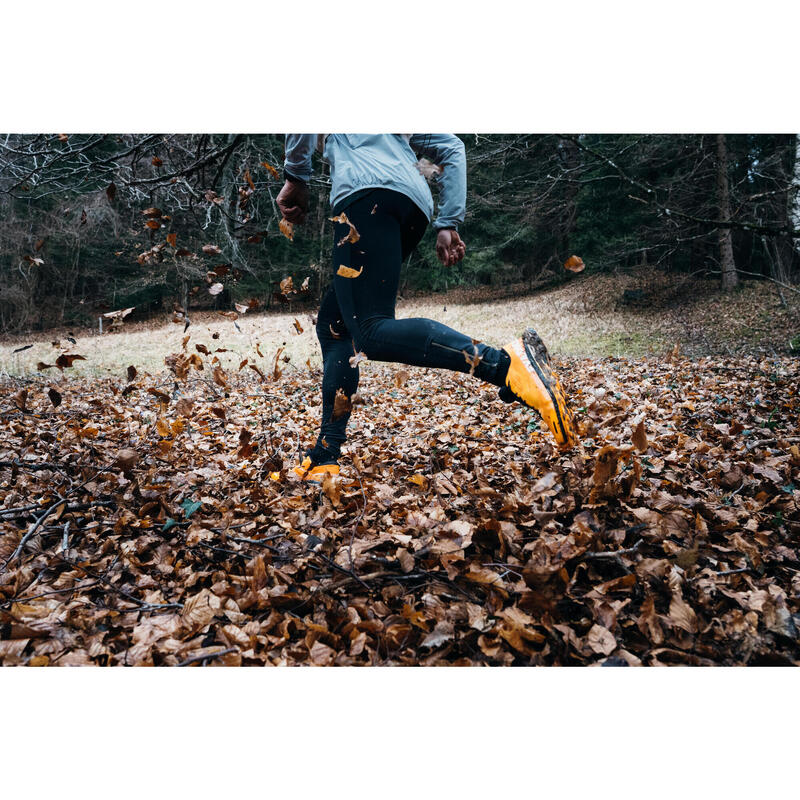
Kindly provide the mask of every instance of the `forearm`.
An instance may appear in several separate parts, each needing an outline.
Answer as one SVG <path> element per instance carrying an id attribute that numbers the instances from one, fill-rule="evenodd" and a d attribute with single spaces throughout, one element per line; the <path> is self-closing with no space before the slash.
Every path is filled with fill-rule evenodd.
<path id="1" fill-rule="evenodd" d="M 316 134 L 286 134 L 285 143 L 285 153 L 284 170 L 288 177 L 308 182 L 312 173 L 312 154 L 316 144 Z"/>
<path id="2" fill-rule="evenodd" d="M 430 158 L 433 162 L 442 167 L 442 171 L 436 179 L 439 190 L 439 207 L 437 216 L 433 223 L 434 229 L 455 228 L 464 220 L 466 207 L 466 161 L 464 143 L 453 134 L 426 134 L 412 136 L 410 144 L 422 154 Z"/>

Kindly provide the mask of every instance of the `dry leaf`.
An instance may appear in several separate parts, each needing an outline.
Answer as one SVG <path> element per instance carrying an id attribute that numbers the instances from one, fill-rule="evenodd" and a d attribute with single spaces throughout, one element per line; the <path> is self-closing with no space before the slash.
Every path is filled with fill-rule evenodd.
<path id="1" fill-rule="evenodd" d="M 279 223 L 279 229 L 282 234 L 291 241 L 293 241 L 294 231 L 294 225 L 290 222 L 284 218 L 282 218 Z"/>
<path id="2" fill-rule="evenodd" d="M 348 267 L 344 265 L 340 265 L 337 270 L 337 275 L 346 278 L 357 278 L 361 274 L 363 270 L 363 266 L 358 270 Z"/>
<path id="3" fill-rule="evenodd" d="M 585 269 L 585 265 L 583 261 L 580 257 L 573 255 L 568 258 L 564 264 L 564 268 L 569 271 L 575 273 L 581 272 Z"/>

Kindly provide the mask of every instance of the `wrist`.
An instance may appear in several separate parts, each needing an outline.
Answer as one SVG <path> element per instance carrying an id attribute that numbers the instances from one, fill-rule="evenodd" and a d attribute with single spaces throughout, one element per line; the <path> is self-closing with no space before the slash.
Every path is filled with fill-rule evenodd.
<path id="1" fill-rule="evenodd" d="M 304 180 L 291 174 L 284 169 L 284 179 L 289 182 L 295 184 L 306 186 L 307 182 Z"/>

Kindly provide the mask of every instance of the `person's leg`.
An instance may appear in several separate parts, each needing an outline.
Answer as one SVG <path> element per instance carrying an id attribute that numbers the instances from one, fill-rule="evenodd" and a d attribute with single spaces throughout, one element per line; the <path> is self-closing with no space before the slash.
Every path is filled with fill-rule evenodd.
<path id="1" fill-rule="evenodd" d="M 346 208 L 346 214 L 359 236 L 355 242 L 347 241 L 351 228 L 343 222 L 335 223 L 333 252 L 334 281 L 324 298 L 318 318 L 317 331 L 323 353 L 323 408 L 320 435 L 310 454 L 312 463 L 324 464 L 336 460 L 346 436 L 349 412 L 334 418 L 335 400 L 338 390 L 350 397 L 356 392 L 359 376 L 358 366 L 352 367 L 349 360 L 362 352 L 368 359 L 471 373 L 481 380 L 503 388 L 513 360 L 507 348 L 494 348 L 433 320 L 423 318 L 395 319 L 395 305 L 402 263 L 421 239 L 427 224 L 424 214 L 401 193 L 380 189 L 357 200 Z M 543 344 L 543 353 L 538 370 L 513 362 L 514 380 L 511 396 L 540 411 L 558 438 L 558 432 L 545 405 L 559 406 L 548 386 L 552 377 Z"/>
<path id="2" fill-rule="evenodd" d="M 320 432 L 315 446 L 309 454 L 313 463 L 322 464 L 338 460 L 341 446 L 346 437 L 345 430 L 349 417 L 349 413 L 333 419 L 336 392 L 340 389 L 350 398 L 358 388 L 359 374 L 358 366 L 350 366 L 350 359 L 355 353 L 351 336 L 343 321 L 333 286 L 330 286 L 323 299 L 317 319 L 316 330 L 321 347 L 323 360 L 322 396 L 323 400 Z"/>
<path id="3" fill-rule="evenodd" d="M 334 251 L 334 288 L 342 318 L 350 333 L 356 349 L 372 360 L 466 372 L 497 386 L 503 386 L 509 360 L 504 351 L 491 347 L 436 321 L 423 318 L 395 319 L 395 306 L 402 262 L 421 238 L 427 223 L 421 211 L 404 195 L 388 190 L 378 190 L 347 207 L 346 214 L 360 236 L 357 241 L 338 244 L 350 230 L 345 223 L 336 223 Z M 337 272 L 342 265 L 359 273 L 357 277 L 347 278 Z"/>

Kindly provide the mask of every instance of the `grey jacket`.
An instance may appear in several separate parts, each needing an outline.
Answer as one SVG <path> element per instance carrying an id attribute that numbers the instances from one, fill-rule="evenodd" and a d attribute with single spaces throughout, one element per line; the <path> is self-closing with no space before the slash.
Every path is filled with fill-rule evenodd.
<path id="1" fill-rule="evenodd" d="M 466 162 L 464 143 L 453 134 L 328 134 L 325 140 L 324 156 L 330 165 L 332 184 L 330 202 L 334 206 L 349 195 L 361 189 L 383 187 L 403 193 L 415 202 L 437 229 L 454 228 L 464 220 L 466 199 Z M 307 182 L 312 175 L 312 154 L 317 142 L 317 134 L 286 134 L 284 170 L 291 176 Z M 417 168 L 417 156 L 424 156 L 443 168 L 435 179 L 440 188 L 439 210 L 435 220 L 433 199 L 427 183 Z"/>

